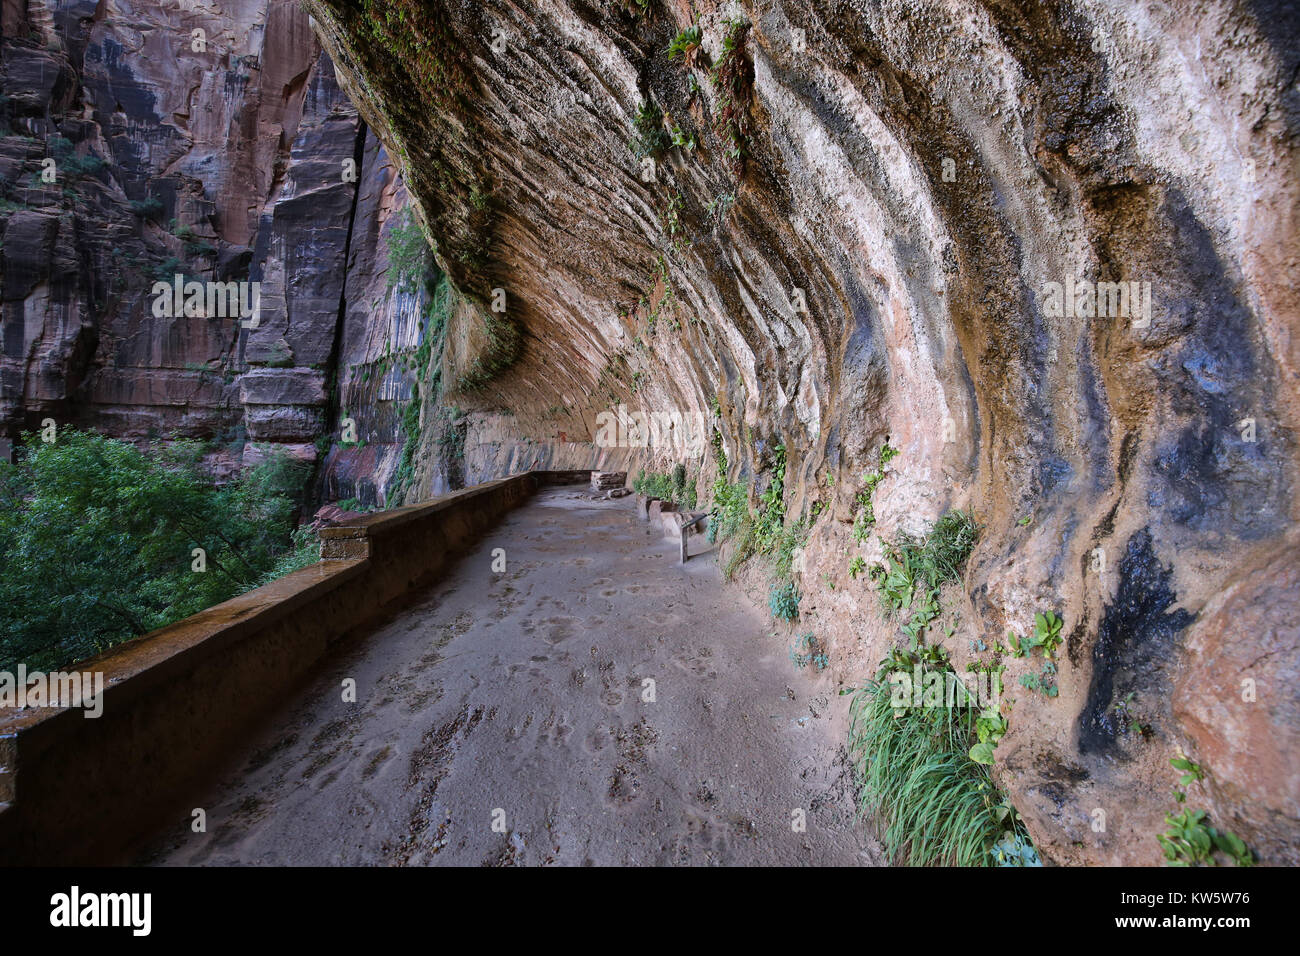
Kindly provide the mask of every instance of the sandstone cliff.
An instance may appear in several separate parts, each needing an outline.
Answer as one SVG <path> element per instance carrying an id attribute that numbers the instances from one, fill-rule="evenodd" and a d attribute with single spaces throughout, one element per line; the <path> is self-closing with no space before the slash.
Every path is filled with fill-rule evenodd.
<path id="1" fill-rule="evenodd" d="M 466 420 L 470 480 L 536 461 L 579 464 L 596 456 L 597 415 L 615 403 L 696 413 L 716 422 L 732 476 L 767 482 L 777 445 L 785 446 L 787 514 L 813 519 L 798 567 L 806 617 L 831 646 L 836 681 L 855 687 L 889 648 L 897 627 L 881 621 L 871 589 L 845 573 L 853 555 L 878 561 L 881 543 L 956 506 L 972 507 L 983 528 L 945 645 L 961 663 L 1052 609 L 1066 621 L 1057 697 L 1019 691 L 995 768 L 1045 856 L 1059 862 L 1156 862 L 1178 747 L 1208 768 L 1213 816 L 1247 840 L 1264 861 L 1295 863 L 1300 800 L 1295 545 L 1297 33 L 1296 12 L 1284 4 L 844 0 L 774 0 L 764 3 L 396 0 L 306 0 L 322 39 L 361 114 L 397 156 L 446 270 L 465 300 L 449 324 L 442 374 Z M 874 492 L 876 534 L 859 547 L 849 533 L 862 483 L 886 439 L 901 451 Z M 670 59 L 673 38 L 698 21 L 703 48 Z M 709 450 L 688 465 L 705 490 L 717 464 Z M 1151 734 L 1130 732 L 1116 710 L 1127 700 Z M 1131 314 L 1118 315 L 1120 287 L 1103 287 L 1099 315 L 1094 284 L 1125 282 Z M 1029 662 L 1009 661 L 1012 686 Z"/>
<path id="2" fill-rule="evenodd" d="M 961 587 L 946 593 L 943 644 L 961 667 L 1050 609 L 1066 621 L 1056 697 L 1021 689 L 1032 660 L 1005 660 L 1014 703 L 994 771 L 1052 862 L 1156 863 L 1180 747 L 1208 770 L 1203 807 L 1270 863 L 1300 863 L 1300 736 L 1296 507 L 1298 18 L 1287 4 L 848 0 L 746 3 L 406 0 L 247 0 L 224 6 L 3 0 L 0 98 L 0 419 L 8 436 L 47 417 L 134 438 L 174 433 L 222 440 L 214 466 L 233 469 L 278 446 L 319 463 L 320 495 L 379 503 L 418 499 L 527 467 L 686 467 L 705 500 L 726 454 L 726 477 L 765 491 L 783 453 L 785 514 L 810 526 L 795 567 L 802 622 L 831 653 L 826 689 L 861 686 L 898 636 L 852 561 L 874 564 L 900 532 L 919 532 L 950 507 L 970 508 L 984 528 Z M 207 315 L 158 319 L 149 307 L 152 282 L 171 274 L 262 283 L 259 327 Z M 719 442 L 691 451 L 598 445 L 600 415 L 619 406 L 707 421 Z M 393 284 L 386 241 L 409 205 L 427 229 L 449 283 Z M 885 441 L 900 450 L 870 494 L 876 522 L 860 542 L 852 526 Z M 1098 282 L 1131 292 L 1127 316 L 1099 310 Z M 701 46 L 670 58 L 669 44 L 698 22 Z"/>
<path id="3" fill-rule="evenodd" d="M 324 473 L 327 494 L 381 502 L 404 442 L 395 408 L 411 391 L 400 373 L 370 383 L 367 365 L 420 334 L 408 317 L 422 307 L 418 296 L 389 293 L 383 234 L 405 199 L 400 177 L 339 87 L 304 10 L 293 0 L 254 0 L 218 7 L 128 2 L 110 3 L 33 1 L 4 4 L 0 86 L 0 221 L 4 348 L 0 366 L 0 421 L 10 437 L 48 418 L 125 437 L 178 436 L 218 441 L 210 463 L 219 473 L 247 465 L 277 447 L 313 462 L 330 446 L 347 399 L 357 406 L 358 445 L 337 449 Z M 260 283 L 257 327 L 228 314 L 154 315 L 152 285 L 177 274 L 187 281 Z M 349 463 L 358 456 L 368 464 L 362 475 Z"/>

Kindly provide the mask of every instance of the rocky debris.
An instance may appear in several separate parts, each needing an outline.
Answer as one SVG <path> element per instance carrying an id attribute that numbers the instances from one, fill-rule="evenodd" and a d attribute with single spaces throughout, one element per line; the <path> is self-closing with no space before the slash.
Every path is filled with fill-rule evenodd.
<path id="1" fill-rule="evenodd" d="M 590 487 L 593 492 L 603 492 L 624 489 L 627 477 L 626 472 L 609 472 L 593 470 L 591 474 Z"/>

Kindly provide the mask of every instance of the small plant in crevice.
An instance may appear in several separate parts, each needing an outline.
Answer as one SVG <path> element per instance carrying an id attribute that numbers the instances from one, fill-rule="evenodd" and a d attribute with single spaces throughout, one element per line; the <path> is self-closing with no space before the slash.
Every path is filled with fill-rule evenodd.
<path id="1" fill-rule="evenodd" d="M 971 747 L 968 756 L 974 762 L 989 765 L 994 764 L 994 752 L 999 742 L 1008 729 L 1008 721 L 1002 714 L 998 706 L 990 706 L 982 709 L 976 719 L 975 728 L 978 742 Z M 996 675 L 1000 677 L 1000 667 Z"/>
<path id="2" fill-rule="evenodd" d="M 857 506 L 853 521 L 852 534 L 855 541 L 860 544 L 866 540 L 876 520 L 873 498 L 876 487 L 885 477 L 884 466 L 901 453 L 890 445 L 887 436 L 879 454 L 879 467 L 864 477 L 864 488 L 856 496 L 855 501 Z"/>
<path id="3" fill-rule="evenodd" d="M 662 227 L 676 246 L 682 242 L 682 237 L 678 235 L 684 232 L 684 225 L 681 220 L 681 215 L 683 207 L 683 198 L 679 191 L 671 197 L 662 218 Z M 661 277 L 666 278 L 666 266 Z"/>
<path id="4" fill-rule="evenodd" d="M 695 51 L 700 47 L 702 39 L 702 29 L 697 23 L 681 30 L 670 43 L 667 53 L 670 61 L 674 60 L 679 57 L 683 57 L 689 62 Z"/>
<path id="5" fill-rule="evenodd" d="M 829 665 L 829 658 L 825 649 L 820 643 L 813 632 L 806 632 L 798 637 L 790 652 L 790 658 L 797 668 L 802 669 L 811 664 L 819 671 L 825 670 Z"/>
<path id="6" fill-rule="evenodd" d="M 698 148 L 698 143 L 696 135 L 692 132 L 686 132 L 678 126 L 674 125 L 671 130 L 671 145 L 675 148 L 684 149 L 690 153 Z"/>
<path id="7" fill-rule="evenodd" d="M 1022 638 L 1008 630 L 1007 639 L 1014 657 L 1021 658 L 1029 657 L 1035 649 L 1041 650 L 1043 662 L 1040 672 L 1021 675 L 1019 683 L 1028 690 L 1039 692 L 1050 698 L 1058 697 L 1059 690 L 1056 683 L 1058 669 L 1055 659 L 1055 652 L 1061 641 L 1062 620 L 1051 611 L 1035 613 L 1035 626 L 1032 635 Z"/>
<path id="8" fill-rule="evenodd" d="M 1154 735 L 1154 730 L 1150 724 L 1143 721 L 1140 716 L 1136 713 L 1133 702 L 1137 692 L 1130 691 L 1124 698 L 1113 705 L 1112 710 L 1119 723 L 1119 730 L 1122 735 L 1131 735 L 1138 738 L 1146 739 Z"/>
<path id="9" fill-rule="evenodd" d="M 639 105 L 633 125 L 636 137 L 632 145 L 633 151 L 637 158 L 657 157 L 671 147 L 672 143 L 670 136 L 663 126 L 663 114 L 659 107 L 651 101 L 644 101 Z"/>
<path id="10" fill-rule="evenodd" d="M 1179 783 L 1179 787 L 1186 787 L 1195 782 L 1199 782 L 1205 779 L 1205 772 L 1199 764 L 1184 756 L 1169 759 L 1171 766 L 1182 773 Z M 1186 796 L 1185 791 L 1175 789 L 1175 798 L 1180 803 L 1184 801 Z"/>
<path id="11" fill-rule="evenodd" d="M 725 220 L 727 213 L 736 200 L 735 192 L 718 195 L 706 205 L 706 211 L 715 221 L 719 225 Z"/>
<path id="12" fill-rule="evenodd" d="M 774 618 L 790 622 L 798 618 L 798 611 L 801 595 L 792 580 L 774 585 L 769 595 L 769 608 Z"/>

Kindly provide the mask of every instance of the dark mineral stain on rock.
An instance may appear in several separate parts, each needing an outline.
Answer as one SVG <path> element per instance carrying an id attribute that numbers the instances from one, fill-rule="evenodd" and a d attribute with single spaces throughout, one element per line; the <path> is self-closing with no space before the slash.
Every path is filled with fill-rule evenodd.
<path id="1" fill-rule="evenodd" d="M 1131 537 L 1119 566 L 1120 584 L 1115 600 L 1105 608 L 1093 654 L 1093 672 L 1086 703 L 1079 719 L 1079 752 L 1119 756 L 1115 745 L 1119 727 L 1111 705 L 1132 689 L 1168 688 L 1168 678 L 1164 672 L 1181 633 L 1196 617 L 1183 610 L 1169 611 L 1177 599 L 1171 587 L 1172 567 L 1163 568 L 1154 550 L 1150 531 L 1145 527 Z"/>

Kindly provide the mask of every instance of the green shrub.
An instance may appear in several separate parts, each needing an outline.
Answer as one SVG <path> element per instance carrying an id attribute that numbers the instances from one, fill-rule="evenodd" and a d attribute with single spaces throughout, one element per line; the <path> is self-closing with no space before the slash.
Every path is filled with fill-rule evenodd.
<path id="1" fill-rule="evenodd" d="M 147 197 L 146 199 L 131 201 L 130 205 L 134 214 L 143 219 L 157 219 L 164 210 L 164 203 L 155 197 Z"/>
<path id="2" fill-rule="evenodd" d="M 12 669 L 18 662 L 50 671 L 92 656 L 121 641 L 169 624 L 259 585 L 286 568 L 299 567 L 310 556 L 309 536 L 291 533 L 307 469 L 281 453 L 219 488 L 200 469 L 202 446 L 190 441 L 142 451 L 128 443 L 67 429 L 51 444 L 27 434 L 16 465 L 0 462 L 0 669 Z M 206 571 L 192 570 L 194 547 L 206 551 Z"/>

